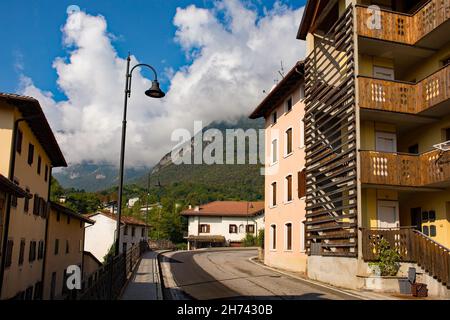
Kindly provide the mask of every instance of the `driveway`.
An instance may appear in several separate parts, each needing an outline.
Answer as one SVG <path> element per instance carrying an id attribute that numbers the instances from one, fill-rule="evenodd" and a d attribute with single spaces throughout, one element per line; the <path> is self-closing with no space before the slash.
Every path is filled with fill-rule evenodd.
<path id="1" fill-rule="evenodd" d="M 223 299 L 255 299 L 320 300 L 342 300 L 349 299 L 356 300 L 355 296 L 349 295 L 342 291 L 320 286 L 267 269 L 260 265 L 253 263 L 248 259 L 257 255 L 257 250 L 228 249 L 216 250 L 212 250 L 171 252 L 163 254 L 161 258 L 161 264 L 165 287 L 166 298 L 173 299 L 189 299 L 200 300 Z"/>

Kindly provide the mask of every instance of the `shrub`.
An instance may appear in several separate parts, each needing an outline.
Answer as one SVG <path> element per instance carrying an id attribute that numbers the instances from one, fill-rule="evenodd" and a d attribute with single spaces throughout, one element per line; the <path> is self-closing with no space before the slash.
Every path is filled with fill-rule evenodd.
<path id="1" fill-rule="evenodd" d="M 369 266 L 373 269 L 379 269 L 379 276 L 396 276 L 398 271 L 400 267 L 400 254 L 395 250 L 391 248 L 389 243 L 386 239 L 381 239 L 377 244 L 378 260 L 375 262 L 369 263 Z"/>
<path id="2" fill-rule="evenodd" d="M 263 249 L 264 249 L 264 229 L 260 229 L 258 232 L 257 241 L 257 246 Z"/>
<path id="3" fill-rule="evenodd" d="M 252 247 L 256 245 L 257 239 L 253 234 L 247 233 L 245 237 L 242 242 L 243 246 L 246 247 Z"/>
<path id="4" fill-rule="evenodd" d="M 176 243 L 175 249 L 178 250 L 187 250 L 187 244 L 185 243 L 178 243 L 177 245 Z"/>

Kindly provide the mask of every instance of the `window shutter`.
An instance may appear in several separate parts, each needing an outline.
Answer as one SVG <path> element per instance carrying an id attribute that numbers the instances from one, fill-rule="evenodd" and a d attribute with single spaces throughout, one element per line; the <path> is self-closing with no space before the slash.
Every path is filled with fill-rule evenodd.
<path id="1" fill-rule="evenodd" d="M 207 225 L 207 233 L 210 233 L 210 225 Z"/>
<path id="2" fill-rule="evenodd" d="M 36 194 L 34 195 L 33 204 L 33 214 L 35 215 L 39 215 L 39 198 L 38 194 Z"/>
<path id="3" fill-rule="evenodd" d="M 306 196 L 306 171 L 304 168 L 303 170 L 298 172 L 298 197 L 301 198 Z"/>

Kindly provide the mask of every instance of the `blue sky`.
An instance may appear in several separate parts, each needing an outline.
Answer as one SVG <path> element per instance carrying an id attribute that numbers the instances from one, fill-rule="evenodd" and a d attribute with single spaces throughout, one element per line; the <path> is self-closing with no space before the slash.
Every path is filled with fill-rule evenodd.
<path id="1" fill-rule="evenodd" d="M 214 121 L 232 121 L 248 115 L 279 78 L 280 61 L 288 71 L 299 60 L 304 58 L 305 44 L 295 38 L 305 1 L 285 0 L 142 0 L 126 1 L 80 0 L 76 2 L 61 0 L 12 1 L 0 0 L 0 14 L 2 47 L 0 51 L 0 92 L 15 92 L 31 96 L 39 100 L 68 162 L 74 164 L 87 161 L 97 163 L 105 162 L 116 163 L 118 158 L 121 127 L 125 62 L 128 51 L 132 53 L 134 61 L 151 64 L 157 69 L 166 97 L 160 100 L 148 99 L 143 93 L 149 86 L 151 75 L 148 71 L 134 72 L 127 133 L 127 165 L 151 165 L 178 143 L 172 138 L 177 129 L 193 131 L 194 121 L 202 121 L 204 126 Z M 80 12 L 67 15 L 67 8 L 72 5 L 79 6 Z"/>
<path id="2" fill-rule="evenodd" d="M 69 6 L 75 4 L 88 13 L 94 15 L 102 15 L 108 20 L 108 31 L 115 36 L 114 45 L 119 55 L 123 57 L 130 51 L 142 60 L 154 65 L 159 71 L 167 67 L 177 69 L 186 63 L 185 55 L 178 44 L 174 42 L 175 27 L 173 21 L 177 6 L 183 8 L 191 4 L 199 7 L 211 8 L 214 2 L 210 0 L 142 0 L 122 1 L 88 0 L 69 1 L 63 0 L 1 0 L 0 20 L 2 25 L 0 29 L 0 36 L 2 40 L 2 50 L 0 50 L 0 92 L 16 92 L 19 86 L 19 75 L 24 74 L 33 79 L 35 85 L 44 90 L 51 91 L 57 100 L 64 98 L 64 94 L 58 90 L 56 83 L 57 75 L 52 67 L 52 63 L 56 57 L 64 57 L 68 55 L 62 44 L 61 28 L 64 24 L 67 17 L 66 11 Z M 252 1 L 251 5 L 261 14 L 265 7 L 272 7 L 275 0 Z M 296 8 L 303 5 L 305 1 L 299 0 L 285 0 L 281 2 Z M 167 86 L 168 79 L 163 77 L 162 82 Z"/>

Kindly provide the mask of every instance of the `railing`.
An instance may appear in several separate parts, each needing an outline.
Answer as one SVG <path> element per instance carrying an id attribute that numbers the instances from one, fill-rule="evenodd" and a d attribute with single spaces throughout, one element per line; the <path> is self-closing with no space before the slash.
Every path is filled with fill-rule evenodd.
<path id="1" fill-rule="evenodd" d="M 441 153 L 440 151 L 436 150 L 419 155 L 370 151 L 360 151 L 361 169 L 361 183 L 400 186 L 424 186 L 431 185 L 442 182 L 450 181 L 450 152 Z"/>
<path id="2" fill-rule="evenodd" d="M 131 275 L 135 267 L 143 253 L 148 250 L 148 245 L 145 241 L 135 245 L 126 252 L 121 254 L 113 259 L 83 281 L 81 290 L 73 290 L 65 293 L 62 299 L 73 300 L 114 300 L 118 298 L 127 280 Z"/>
<path id="3" fill-rule="evenodd" d="M 359 103 L 360 107 L 364 108 L 405 113 L 416 114 L 428 109 L 450 98 L 450 65 L 447 65 L 424 79 L 417 83 L 413 83 L 397 81 L 384 80 L 361 76 L 358 77 L 359 91 Z"/>
<path id="4" fill-rule="evenodd" d="M 418 231 L 409 226 L 405 228 L 385 229 L 362 229 L 362 237 L 363 259 L 366 261 L 378 261 L 378 244 L 383 238 L 387 241 L 392 249 L 394 249 L 400 254 L 402 262 L 415 262 L 432 276 L 442 283 L 450 287 L 450 250 Z"/>
<path id="5" fill-rule="evenodd" d="M 380 11 L 381 26 L 377 27 L 374 18 L 375 13 L 366 6 L 359 5 L 356 7 L 357 17 L 357 31 L 359 35 L 374 38 L 413 45 L 450 18 L 450 0 L 430 0 L 413 14 L 408 14 L 384 10 Z"/>

